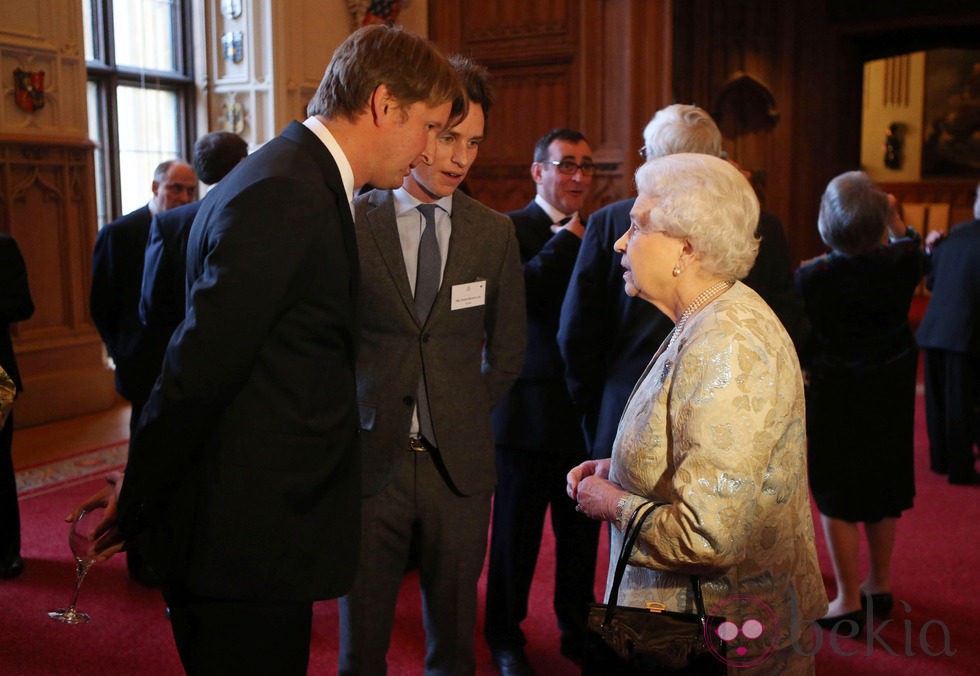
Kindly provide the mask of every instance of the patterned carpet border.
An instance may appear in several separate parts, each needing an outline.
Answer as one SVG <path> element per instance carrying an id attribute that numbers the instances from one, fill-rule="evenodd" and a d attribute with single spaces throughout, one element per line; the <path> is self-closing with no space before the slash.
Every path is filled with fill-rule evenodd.
<path id="1" fill-rule="evenodd" d="M 126 463 L 128 448 L 128 439 L 80 453 L 69 457 L 22 469 L 16 473 L 17 492 L 20 499 L 42 495 L 58 489 L 105 475 L 109 471 L 122 468 Z"/>

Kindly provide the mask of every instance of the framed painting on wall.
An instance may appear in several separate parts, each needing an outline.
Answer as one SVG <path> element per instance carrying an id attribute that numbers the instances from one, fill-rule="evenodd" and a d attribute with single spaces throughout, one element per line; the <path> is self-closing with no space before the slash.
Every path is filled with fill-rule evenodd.
<path id="1" fill-rule="evenodd" d="M 923 118 L 922 177 L 980 177 L 980 50 L 939 49 L 926 51 Z"/>

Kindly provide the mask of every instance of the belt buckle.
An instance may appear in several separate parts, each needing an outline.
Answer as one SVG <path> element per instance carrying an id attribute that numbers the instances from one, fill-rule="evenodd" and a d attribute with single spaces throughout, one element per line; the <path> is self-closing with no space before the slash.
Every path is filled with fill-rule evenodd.
<path id="1" fill-rule="evenodd" d="M 428 450 L 428 446 L 424 439 L 420 436 L 409 436 L 409 450 L 415 452 L 424 452 Z"/>

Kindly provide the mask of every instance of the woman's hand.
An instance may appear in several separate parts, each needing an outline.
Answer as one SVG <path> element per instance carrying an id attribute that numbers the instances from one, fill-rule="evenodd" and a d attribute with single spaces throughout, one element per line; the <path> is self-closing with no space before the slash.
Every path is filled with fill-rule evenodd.
<path id="1" fill-rule="evenodd" d="M 608 480 L 610 459 L 586 461 L 572 469 L 567 476 L 567 494 L 578 503 L 576 510 L 594 519 L 609 521 L 614 521 L 616 517 L 616 510 L 619 500 L 624 494 L 623 488 Z"/>
<path id="2" fill-rule="evenodd" d="M 566 476 L 567 486 L 566 490 L 569 497 L 573 500 L 577 500 L 577 494 L 578 486 L 583 479 L 590 476 L 597 476 L 604 479 L 608 477 L 610 462 L 610 458 L 598 460 L 589 460 L 582 463 L 570 470 Z"/>
<path id="3" fill-rule="evenodd" d="M 577 505 L 576 510 L 594 519 L 612 522 L 616 522 L 616 511 L 620 498 L 627 494 L 620 486 L 596 475 L 592 475 L 584 478 L 579 484 L 577 491 Z"/>

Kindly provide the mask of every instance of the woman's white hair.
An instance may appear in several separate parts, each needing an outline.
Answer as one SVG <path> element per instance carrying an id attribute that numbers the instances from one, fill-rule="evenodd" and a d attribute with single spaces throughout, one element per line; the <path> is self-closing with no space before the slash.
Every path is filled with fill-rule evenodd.
<path id="1" fill-rule="evenodd" d="M 708 272 L 727 278 L 742 279 L 748 274 L 758 253 L 759 239 L 756 235 L 760 210 L 759 203 L 753 188 L 741 173 L 727 161 L 704 154 L 680 153 L 654 159 L 642 165 L 636 172 L 635 181 L 640 195 L 652 199 L 653 205 L 646 217 L 646 226 L 689 241 L 702 267 Z"/>

